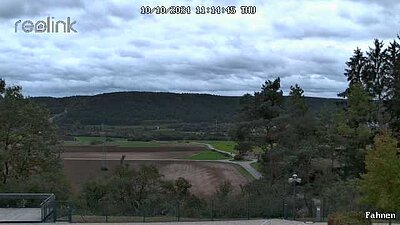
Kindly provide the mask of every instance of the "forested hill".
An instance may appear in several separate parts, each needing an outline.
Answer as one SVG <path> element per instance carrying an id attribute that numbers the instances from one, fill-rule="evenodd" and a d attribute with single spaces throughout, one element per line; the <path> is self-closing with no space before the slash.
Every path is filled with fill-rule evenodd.
<path id="1" fill-rule="evenodd" d="M 37 97 L 31 98 L 36 102 L 45 105 L 53 115 L 59 114 L 57 117 L 58 122 L 66 124 L 77 122 L 88 125 L 104 124 L 111 125 L 128 125 L 141 124 L 147 121 L 181 122 L 195 123 L 204 122 L 213 122 L 217 120 L 220 122 L 232 122 L 239 107 L 239 101 L 240 97 L 232 97 L 203 94 L 184 94 L 168 93 L 146 92 L 117 92 L 115 93 L 109 93 L 92 96 L 77 96 L 60 98 L 44 97 Z M 324 104 L 332 107 L 341 100 L 334 99 L 314 98 L 307 97 L 307 102 L 313 111 L 318 111 Z"/>

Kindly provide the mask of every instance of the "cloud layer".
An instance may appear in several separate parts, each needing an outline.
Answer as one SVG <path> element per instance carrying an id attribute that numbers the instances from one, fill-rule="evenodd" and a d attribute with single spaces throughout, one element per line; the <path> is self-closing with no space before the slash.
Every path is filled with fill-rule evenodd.
<path id="1" fill-rule="evenodd" d="M 32 96 L 59 96 L 82 95 L 116 91 L 152 91 L 195 92 L 225 95 L 238 95 L 259 90 L 263 81 L 281 76 L 283 89 L 286 93 L 291 85 L 297 83 L 304 88 L 306 96 L 334 97 L 347 86 L 343 74 L 345 62 L 357 46 L 366 49 L 375 37 L 388 41 L 396 37 L 400 30 L 400 4 L 395 1 L 368 1 L 364 0 L 342 1 L 338 0 L 324 1 L 305 1 L 299 0 L 277 1 L 259 1 L 255 0 L 231 1 L 160 0 L 148 1 L 57 1 L 47 0 L 29 1 L 3 0 L 0 9 L 0 75 L 10 83 L 22 85 L 26 94 Z M 61 21 L 68 17 L 77 22 L 74 27 L 79 33 L 38 34 L 24 33 L 20 28 L 15 34 L 14 25 L 17 20 L 44 20 L 49 16 Z M 195 15 L 195 6 L 205 6 L 252 5 L 257 7 L 256 15 L 241 15 L 240 10 L 234 15 Z M 155 6 L 186 5 L 192 8 L 192 15 L 141 15 L 139 9 L 143 6 Z"/>

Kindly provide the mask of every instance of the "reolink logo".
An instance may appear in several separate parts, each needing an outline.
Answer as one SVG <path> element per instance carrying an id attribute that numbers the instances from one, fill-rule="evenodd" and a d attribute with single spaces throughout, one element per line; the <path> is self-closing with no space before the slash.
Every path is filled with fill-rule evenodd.
<path id="1" fill-rule="evenodd" d="M 32 33 L 30 32 L 39 33 L 71 33 L 71 31 L 75 33 L 77 33 L 77 32 L 73 27 L 76 23 L 75 19 L 72 23 L 70 17 L 67 17 L 65 22 L 62 20 L 54 21 L 54 17 L 47 17 L 46 20 L 41 20 L 34 22 L 30 20 L 27 20 L 23 21 L 19 20 L 15 22 L 15 31 L 17 34 L 19 26 L 20 25 L 22 31 L 26 33 Z"/>

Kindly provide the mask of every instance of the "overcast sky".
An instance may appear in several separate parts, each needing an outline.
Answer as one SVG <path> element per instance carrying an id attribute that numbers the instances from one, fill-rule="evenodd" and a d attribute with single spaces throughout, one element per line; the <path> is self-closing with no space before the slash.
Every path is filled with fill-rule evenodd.
<path id="1" fill-rule="evenodd" d="M 358 45 L 365 51 L 375 38 L 391 41 L 400 31 L 400 1 L 382 0 L 373 1 L 363 0 L 340 1 L 264 0 L 220 0 L 208 1 L 182 0 L 136 1 L 72 0 L 68 1 L 40 0 L 30 1 L 0 0 L 0 77 L 5 78 L 8 83 L 22 85 L 25 93 L 30 96 L 57 96 L 86 95 L 118 91 L 155 91 L 208 93 L 222 95 L 239 95 L 258 91 L 265 80 L 281 77 L 283 91 L 287 94 L 290 86 L 298 83 L 305 91 L 306 96 L 335 97 L 337 93 L 343 91 L 347 84 L 343 74 L 346 62 Z M 15 33 L 15 22 L 29 20 L 34 21 L 45 20 L 49 16 L 57 20 L 64 20 L 68 17 L 77 22 L 73 27 L 79 33 L 25 33 L 21 28 L 21 23 Z M 195 9 L 197 5 L 212 6 L 231 6 L 254 5 L 257 9 L 256 15 L 241 15 L 240 10 L 234 15 L 195 15 Z M 192 7 L 192 15 L 142 15 L 139 8 L 143 6 L 160 6 L 183 5 Z"/>

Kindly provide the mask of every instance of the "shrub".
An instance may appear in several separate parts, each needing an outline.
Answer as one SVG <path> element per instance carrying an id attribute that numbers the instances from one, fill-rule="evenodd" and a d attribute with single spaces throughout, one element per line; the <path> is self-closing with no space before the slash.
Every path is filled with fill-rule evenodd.
<path id="1" fill-rule="evenodd" d="M 361 213 L 353 212 L 350 212 L 346 213 L 340 213 L 330 214 L 328 217 L 328 225 L 372 225 L 372 224 L 371 220 L 365 218 L 363 214 Z"/>
<path id="2" fill-rule="evenodd" d="M 240 154 L 237 154 L 234 156 L 234 160 L 238 160 L 239 161 L 245 159 L 242 157 L 244 156 Z"/>
<path id="3" fill-rule="evenodd" d="M 98 145 L 103 144 L 103 141 L 99 140 L 92 140 L 91 142 L 90 140 L 90 145 Z"/>

